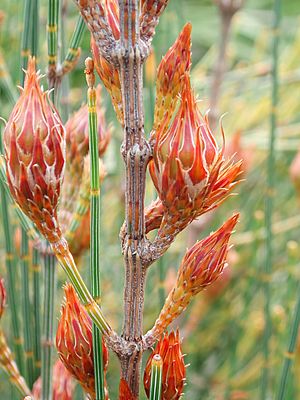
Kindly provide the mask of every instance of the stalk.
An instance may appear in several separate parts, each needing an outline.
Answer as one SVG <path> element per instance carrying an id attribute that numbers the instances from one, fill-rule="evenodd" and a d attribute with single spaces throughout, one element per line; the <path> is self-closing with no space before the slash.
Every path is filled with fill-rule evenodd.
<path id="1" fill-rule="evenodd" d="M 22 65 L 21 74 L 21 82 L 23 86 L 25 76 L 24 71 L 27 67 L 28 57 L 29 57 L 31 53 L 30 48 L 30 43 L 32 28 L 32 0 L 25 0 L 24 5 L 24 21 L 22 37 L 21 46 L 21 67 Z"/>
<path id="2" fill-rule="evenodd" d="M 151 372 L 150 391 L 150 395 L 149 399 L 152 400 L 161 400 L 162 386 L 162 373 L 163 365 L 161 357 L 159 354 L 155 354 L 152 360 L 151 367 Z"/>
<path id="3" fill-rule="evenodd" d="M 108 336 L 115 335 L 105 318 L 100 307 L 91 294 L 89 290 L 85 284 L 77 268 L 72 255 L 69 250 L 68 245 L 63 238 L 62 241 L 57 244 L 53 244 L 52 247 L 53 251 L 57 258 L 61 266 L 64 270 L 70 281 L 74 287 L 79 298 L 81 302 L 90 316 L 92 320 L 102 333 Z"/>
<path id="4" fill-rule="evenodd" d="M 80 14 L 78 18 L 75 28 L 75 29 L 71 38 L 70 43 L 67 54 L 64 61 L 63 62 L 62 67 L 63 71 L 68 72 L 74 65 L 79 55 L 79 47 L 81 43 L 82 38 L 85 26 L 84 20 L 83 19 Z"/>
<path id="5" fill-rule="evenodd" d="M 17 365 L 14 360 L 13 355 L 7 343 L 4 334 L 0 329 L 0 364 L 3 369 L 7 374 L 11 382 L 19 391 L 22 396 L 23 397 L 31 394 L 29 389 L 24 379 L 21 375 Z"/>
<path id="6" fill-rule="evenodd" d="M 300 283 L 298 289 L 298 295 L 297 302 L 295 308 L 292 326 L 291 330 L 290 335 L 289 345 L 287 350 L 284 355 L 285 360 L 283 365 L 279 388 L 277 396 L 277 400 L 281 400 L 285 399 L 285 393 L 287 388 L 288 378 L 290 370 L 291 365 L 293 361 L 295 355 L 294 351 L 296 346 L 298 335 L 300 320 Z"/>
<path id="7" fill-rule="evenodd" d="M 42 400 L 52 400 L 52 355 L 53 345 L 54 323 L 54 312 L 55 290 L 55 256 L 50 252 L 50 248 L 48 247 L 49 252 L 43 255 L 44 261 L 44 300 L 43 323 L 42 357 L 41 375 L 42 377 Z"/>
<path id="8" fill-rule="evenodd" d="M 29 252 L 28 239 L 25 231 L 22 229 L 21 259 L 22 293 L 22 304 L 23 318 L 24 340 L 24 346 L 26 366 L 26 371 L 25 376 L 28 383 L 31 388 L 34 381 L 33 351 L 32 346 L 32 336 L 31 311 L 30 301 L 29 294 Z"/>
<path id="9" fill-rule="evenodd" d="M 41 332 L 40 309 L 40 272 L 41 270 L 39 256 L 37 249 L 34 248 L 33 251 L 32 261 L 33 279 L 33 306 L 34 328 L 33 346 L 34 356 L 34 360 L 35 374 L 34 372 L 35 380 L 40 375 L 41 361 Z"/>
<path id="10" fill-rule="evenodd" d="M 274 13 L 273 36 L 273 41 L 272 56 L 273 60 L 272 77 L 272 103 L 270 131 L 269 150 L 267 169 L 267 190 L 265 204 L 266 245 L 266 258 L 262 277 L 263 279 L 263 288 L 265 299 L 264 313 L 265 315 L 265 328 L 263 340 L 263 349 L 264 365 L 262 370 L 261 385 L 261 399 L 263 400 L 267 398 L 269 379 L 269 361 L 271 328 L 271 315 L 270 308 L 271 296 L 270 279 L 272 271 L 273 255 L 273 234 L 272 229 L 273 207 L 273 196 L 275 184 L 274 180 L 275 162 L 275 144 L 277 124 L 278 85 L 278 63 L 279 32 L 281 17 L 281 0 L 274 0 Z"/>
<path id="11" fill-rule="evenodd" d="M 47 33 L 48 53 L 48 81 L 49 89 L 55 88 L 56 79 L 57 59 L 58 37 L 58 33 L 57 35 L 58 30 L 59 6 L 59 0 L 49 0 L 48 13 Z M 55 97 L 54 92 L 55 91 L 51 91 L 51 98 L 53 102 Z"/>
<path id="12" fill-rule="evenodd" d="M 24 370 L 24 364 L 22 340 L 20 332 L 20 324 L 17 310 L 16 297 L 15 278 L 17 274 L 16 261 L 15 262 L 12 234 L 9 221 L 7 198 L 5 190 L 5 184 L 0 177 L 0 191 L 1 201 L 2 221 L 4 232 L 4 236 L 6 257 L 5 261 L 7 273 L 7 282 L 8 300 L 11 313 L 12 333 L 14 345 L 14 350 L 16 357 L 16 361 L 22 374 Z M 2 143 L 0 139 L 0 151 L 2 151 Z M 2 160 L 1 156 L 0 160 Z"/>
<path id="13" fill-rule="evenodd" d="M 100 274 L 100 185 L 99 166 L 98 143 L 97 121 L 96 104 L 96 91 L 94 87 L 95 80 L 94 71 L 94 67 L 92 59 L 86 59 L 86 75 L 88 86 L 88 91 L 87 95 L 89 118 L 89 142 L 90 164 L 90 207 L 91 211 L 90 224 L 91 237 L 90 248 L 90 269 L 92 280 L 92 295 L 97 302 L 101 299 Z M 96 399 L 105 400 L 104 385 L 103 360 L 102 351 L 102 336 L 97 326 L 93 323 L 92 329 L 93 337 L 93 352 L 94 362 L 95 384 Z"/>

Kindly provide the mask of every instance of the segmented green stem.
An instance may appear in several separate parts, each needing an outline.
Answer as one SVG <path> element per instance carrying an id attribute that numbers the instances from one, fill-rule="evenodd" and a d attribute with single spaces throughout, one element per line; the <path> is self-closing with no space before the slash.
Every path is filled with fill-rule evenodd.
<path id="1" fill-rule="evenodd" d="M 32 13 L 33 1 L 31 0 L 25 0 L 24 5 L 24 20 L 22 37 L 21 48 L 21 67 L 22 65 L 21 74 L 21 83 L 23 87 L 24 81 L 24 76 L 25 78 L 24 70 L 26 70 L 28 61 L 28 57 L 30 56 L 31 52 L 30 48 L 32 28 Z"/>
<path id="2" fill-rule="evenodd" d="M 58 35 L 58 30 L 59 8 L 60 10 L 59 4 L 59 0 L 49 0 L 48 13 L 47 35 L 48 51 L 48 78 L 49 88 L 54 88 L 55 84 L 56 77 L 57 57 Z M 54 102 L 54 91 L 52 91 L 51 94 L 52 101 Z"/>
<path id="3" fill-rule="evenodd" d="M 281 400 L 285 399 L 285 394 L 287 386 L 289 371 L 290 373 L 290 369 L 295 353 L 294 355 L 295 348 L 297 341 L 299 329 L 300 319 L 300 285 L 299 283 L 298 291 L 298 295 L 297 302 L 295 308 L 292 326 L 290 334 L 289 345 L 284 357 L 285 358 L 282 371 L 279 388 L 277 396 L 277 400 Z"/>
<path id="4" fill-rule="evenodd" d="M 24 379 L 21 375 L 17 365 L 14 360 L 13 355 L 7 343 L 3 332 L 0 330 L 0 364 L 3 369 L 9 377 L 11 382 L 19 391 L 23 397 L 31 394 L 29 389 Z"/>
<path id="5" fill-rule="evenodd" d="M 69 48 L 66 56 L 62 66 L 63 70 L 68 70 L 72 67 L 78 56 L 79 52 L 79 47 L 82 39 L 83 31 L 84 33 L 85 24 L 81 16 L 81 14 L 78 18 L 75 28 L 75 29 L 71 38 Z"/>
<path id="6" fill-rule="evenodd" d="M 0 51 L 0 86 L 5 94 L 6 94 L 8 100 L 14 105 L 17 100 L 18 96 L 17 92 L 10 75 L 7 68 L 6 64 L 4 60 L 3 54 Z"/>
<path id="7" fill-rule="evenodd" d="M 31 55 L 37 57 L 38 51 L 38 39 L 39 35 L 38 34 L 39 28 L 38 30 L 39 24 L 39 0 L 31 0 L 32 4 L 32 14 L 31 12 L 32 20 L 32 24 L 31 43 Z"/>
<path id="8" fill-rule="evenodd" d="M 103 333 L 109 336 L 114 333 L 105 318 L 100 307 L 94 299 L 86 285 L 83 280 L 77 268 L 72 255 L 69 250 L 67 243 L 63 238 L 61 242 L 52 245 L 53 251 L 62 267 L 67 275 L 70 281 L 74 287 L 79 298 L 81 302 L 90 316 L 92 320 L 99 329 Z"/>
<path id="9" fill-rule="evenodd" d="M 33 282 L 33 306 L 34 328 L 34 334 L 33 341 L 34 339 L 33 347 L 34 353 L 35 379 L 40 375 L 41 361 L 41 332 L 40 309 L 40 273 L 41 269 L 39 255 L 37 249 L 34 248 L 32 258 Z"/>
<path id="10" fill-rule="evenodd" d="M 16 261 L 15 263 L 12 235 L 10 227 L 8 212 L 7 196 L 5 190 L 6 185 L 0 176 L 0 188 L 1 202 L 2 220 L 2 224 L 4 231 L 6 258 L 7 280 L 8 300 L 11 314 L 12 324 L 12 329 L 16 359 L 19 368 L 22 374 L 24 370 L 24 361 L 23 354 L 22 339 L 20 333 L 20 327 L 18 315 L 17 311 L 16 298 L 15 278 L 17 274 Z M 0 139 L 0 146 L 2 149 L 2 143 Z M 0 160 L 2 160 L 1 155 Z"/>
<path id="11" fill-rule="evenodd" d="M 266 245 L 266 259 L 262 278 L 265 301 L 264 313 L 265 315 L 265 328 L 263 340 L 263 349 L 264 365 L 262 370 L 261 389 L 261 399 L 265 400 L 268 394 L 270 351 L 271 321 L 271 315 L 270 308 L 271 296 L 270 279 L 272 271 L 273 255 L 273 236 L 272 227 L 273 205 L 273 195 L 275 184 L 274 180 L 275 162 L 274 151 L 275 153 L 275 145 L 277 122 L 277 112 L 276 108 L 278 103 L 278 52 L 280 31 L 279 33 L 281 14 L 281 0 L 274 0 L 274 13 L 273 36 L 273 42 L 272 55 L 273 59 L 272 78 L 272 102 L 270 132 L 269 151 L 267 167 L 267 190 L 265 204 Z"/>
<path id="12" fill-rule="evenodd" d="M 99 166 L 98 143 L 97 121 L 96 104 L 96 91 L 93 85 L 93 82 L 90 82 L 87 95 L 89 119 L 89 141 L 90 163 L 90 207 L 91 211 L 90 224 L 91 237 L 90 246 L 90 268 L 92 280 L 92 294 L 96 302 L 100 302 L 101 291 L 100 284 L 100 181 Z M 95 385 L 96 399 L 105 400 L 102 347 L 102 339 L 100 331 L 93 322 L 92 333 L 93 331 L 93 349 L 94 363 Z"/>
<path id="13" fill-rule="evenodd" d="M 33 350 L 32 345 L 32 335 L 31 310 L 29 292 L 29 251 L 28 240 L 26 232 L 22 229 L 21 259 L 21 267 L 22 303 L 23 318 L 24 340 L 24 346 L 26 366 L 26 370 L 25 377 L 30 387 L 32 387 L 34 380 Z"/>
<path id="14" fill-rule="evenodd" d="M 50 247 L 49 249 L 49 253 L 43 255 L 44 261 L 44 293 L 43 328 L 42 351 L 42 364 L 41 368 L 42 384 L 42 400 L 52 400 L 52 355 L 53 345 L 54 323 L 54 313 L 55 291 L 55 275 L 56 277 L 55 268 L 56 261 L 54 255 L 50 253 Z"/>
<path id="15" fill-rule="evenodd" d="M 159 354 L 155 354 L 157 355 L 154 355 L 151 363 L 151 371 L 150 390 L 150 394 L 149 399 L 152 400 L 161 400 L 162 386 L 162 373 L 163 365 L 161 357 Z"/>

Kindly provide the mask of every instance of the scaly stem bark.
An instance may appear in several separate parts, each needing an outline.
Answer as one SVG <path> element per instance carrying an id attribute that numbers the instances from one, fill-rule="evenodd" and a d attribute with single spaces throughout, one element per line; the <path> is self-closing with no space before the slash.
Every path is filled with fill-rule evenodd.
<path id="1" fill-rule="evenodd" d="M 144 298 L 146 268 L 142 265 L 140 254 L 145 238 L 144 207 L 145 181 L 145 173 L 150 154 L 150 149 L 144 137 L 144 128 L 142 63 L 145 56 L 141 51 L 139 44 L 139 9 L 137 0 L 119 0 L 120 14 L 120 40 L 117 52 L 118 57 L 124 114 L 124 141 L 122 145 L 122 154 L 124 159 L 126 172 L 125 179 L 126 184 L 125 207 L 126 235 L 123 248 L 125 267 L 124 312 L 124 319 L 122 336 L 126 341 L 134 343 L 134 349 L 130 355 L 121 359 L 121 375 L 127 382 L 134 396 L 138 397 L 142 351 L 142 333 Z"/>

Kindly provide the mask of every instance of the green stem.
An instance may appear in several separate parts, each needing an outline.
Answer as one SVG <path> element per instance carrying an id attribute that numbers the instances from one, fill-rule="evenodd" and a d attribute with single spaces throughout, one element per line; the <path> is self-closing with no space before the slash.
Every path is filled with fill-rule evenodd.
<path id="1" fill-rule="evenodd" d="M 35 376 L 36 380 L 40 374 L 41 362 L 41 332 L 40 309 L 40 273 L 41 269 L 38 251 L 34 247 L 33 252 L 32 262 L 33 276 L 33 298 L 34 334 L 34 354 Z"/>
<path id="2" fill-rule="evenodd" d="M 271 314 L 270 310 L 271 296 L 270 279 L 272 271 L 273 255 L 273 236 L 272 227 L 273 205 L 273 195 L 275 184 L 275 177 L 274 173 L 275 169 L 275 158 L 274 154 L 277 124 L 277 110 L 276 110 L 278 102 L 278 60 L 279 34 L 281 15 L 281 0 L 274 0 L 274 13 L 273 36 L 273 42 L 272 55 L 273 59 L 272 78 L 272 102 L 270 134 L 269 151 L 267 169 L 267 190 L 265 204 L 266 243 L 266 259 L 263 274 L 263 287 L 265 298 L 265 305 L 264 309 L 265 319 L 265 328 L 263 340 L 263 349 L 264 365 L 262 370 L 261 389 L 261 399 L 264 400 L 267 398 L 269 382 L 269 367 L 270 359 L 269 355 L 270 351 L 271 321 Z"/>
<path id="3" fill-rule="evenodd" d="M 32 56 L 37 57 L 38 51 L 38 39 L 39 35 L 38 34 L 39 28 L 38 30 L 39 24 L 39 0 L 31 0 L 32 2 L 32 8 L 31 12 L 32 18 L 32 24 L 31 43 L 31 52 Z"/>
<path id="4" fill-rule="evenodd" d="M 97 121 L 96 104 L 96 90 L 92 85 L 88 90 L 89 130 L 90 173 L 90 187 L 91 191 L 90 202 L 91 213 L 90 226 L 91 233 L 90 252 L 90 268 L 92 280 L 92 295 L 97 303 L 100 301 L 101 294 L 100 281 L 100 185 L 99 166 L 98 143 Z M 94 362 L 95 384 L 96 399 L 105 400 L 102 347 L 102 341 L 101 332 L 93 322 L 93 350 Z"/>
<path id="5" fill-rule="evenodd" d="M 14 348 L 17 364 L 22 374 L 24 370 L 24 363 L 22 341 L 20 333 L 20 325 L 17 311 L 16 296 L 17 291 L 15 285 L 17 273 L 16 263 L 15 261 L 11 227 L 10 227 L 8 211 L 7 196 L 5 190 L 6 185 L 0 177 L 0 192 L 1 200 L 2 222 L 4 232 L 4 236 L 6 256 L 6 261 L 5 261 L 7 273 L 7 280 L 8 300 L 11 313 L 12 330 L 14 343 Z M 2 142 L 0 139 L 0 153 L 2 149 Z"/>
<path id="6" fill-rule="evenodd" d="M 56 79 L 57 54 L 58 46 L 58 31 L 59 9 L 60 9 L 59 4 L 59 0 L 49 0 L 48 15 L 47 33 L 48 53 L 48 75 L 49 87 L 50 89 L 54 88 Z M 54 91 L 51 91 L 51 98 L 54 103 Z"/>
<path id="7" fill-rule="evenodd" d="M 66 56 L 62 66 L 63 68 L 68 70 L 72 66 L 78 55 L 78 51 L 82 38 L 85 26 L 84 20 L 82 19 L 81 14 L 78 18 L 75 28 L 75 29 L 71 38 L 69 48 Z"/>
<path id="8" fill-rule="evenodd" d="M 22 228 L 21 260 L 21 272 L 22 280 L 21 278 L 22 291 L 22 304 L 23 318 L 24 340 L 24 346 L 26 365 L 26 372 L 25 377 L 30 387 L 32 387 L 34 380 L 33 350 L 32 347 L 32 336 L 31 311 L 29 292 L 29 249 L 28 240 L 26 232 Z"/>
<path id="9" fill-rule="evenodd" d="M 54 323 L 54 312 L 55 290 L 55 256 L 50 253 L 50 248 L 48 247 L 49 253 L 43 255 L 44 261 L 44 302 L 43 323 L 42 364 L 41 368 L 42 384 L 42 400 L 52 400 L 52 355 L 53 345 Z"/>
<path id="10" fill-rule="evenodd" d="M 163 367 L 162 360 L 159 354 L 157 354 L 152 358 L 151 369 L 150 391 L 150 393 L 149 400 L 161 400 L 162 384 L 162 371 Z"/>
<path id="11" fill-rule="evenodd" d="M 290 370 L 291 365 L 294 357 L 295 346 L 296 346 L 298 336 L 300 320 L 300 285 L 299 283 L 298 291 L 298 295 L 297 302 L 295 308 L 293 321 L 291 330 L 290 335 L 290 339 L 288 348 L 285 354 L 285 358 L 282 371 L 279 389 L 277 397 L 278 400 L 282 400 L 285 399 L 285 392 L 287 387 L 288 377 Z"/>
<path id="12" fill-rule="evenodd" d="M 29 57 L 31 53 L 30 48 L 30 42 L 32 30 L 32 0 L 25 0 L 24 5 L 24 21 L 22 37 L 21 48 L 21 67 L 22 65 L 21 74 L 21 83 L 23 87 L 25 77 L 24 70 L 26 70 L 28 61 L 28 57 Z"/>

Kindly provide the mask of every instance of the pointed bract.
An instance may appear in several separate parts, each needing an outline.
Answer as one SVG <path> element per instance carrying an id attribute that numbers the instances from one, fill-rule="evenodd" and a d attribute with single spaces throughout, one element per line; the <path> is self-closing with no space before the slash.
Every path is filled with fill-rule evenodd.
<path id="1" fill-rule="evenodd" d="M 230 218 L 215 232 L 206 238 L 198 242 L 187 251 L 182 261 L 178 271 L 176 283 L 167 298 L 153 329 L 154 336 L 157 337 L 163 332 L 172 321 L 182 313 L 195 295 L 210 285 L 220 277 L 226 265 L 226 259 L 229 247 L 229 239 L 238 220 L 239 214 L 235 214 Z"/>
<path id="2" fill-rule="evenodd" d="M 165 130 L 163 125 L 156 133 L 153 158 L 148 166 L 154 184 L 165 209 L 164 218 L 160 229 L 170 230 L 175 229 L 182 230 L 192 221 L 204 213 L 218 206 L 227 196 L 236 183 L 236 179 L 240 172 L 240 164 L 225 160 L 223 156 L 223 149 L 219 150 L 209 126 L 207 117 L 203 117 L 198 109 L 190 83 L 188 75 L 184 77 L 184 86 L 182 91 L 180 105 L 170 126 Z"/>
<path id="3" fill-rule="evenodd" d="M 65 130 L 57 111 L 48 96 L 48 92 L 43 92 L 39 84 L 40 76 L 36 71 L 34 58 L 30 58 L 28 62 L 28 69 L 26 73 L 24 88 L 21 92 L 20 98 L 15 105 L 10 116 L 4 132 L 4 141 L 7 177 L 12 196 L 26 215 L 35 223 L 39 231 L 52 243 L 58 241 L 61 235 L 60 229 L 57 222 L 57 207 L 64 170 L 65 160 Z"/>
<path id="4" fill-rule="evenodd" d="M 90 395 L 93 400 L 95 397 L 95 386 L 93 356 L 92 333 L 92 322 L 84 307 L 80 303 L 78 298 L 72 285 L 69 284 L 64 287 L 65 293 L 65 305 L 62 306 L 61 314 L 61 318 L 59 322 L 56 337 L 56 346 L 60 359 L 66 368 L 79 382 L 86 393 Z M 108 364 L 108 352 L 105 344 L 103 340 L 103 358 L 104 372 L 106 372 Z"/>
<path id="5" fill-rule="evenodd" d="M 178 101 L 178 96 L 181 92 L 183 88 L 185 74 L 190 71 L 191 63 L 191 24 L 187 23 L 184 27 L 182 31 L 173 45 L 168 51 L 160 63 L 157 72 L 156 95 L 156 101 L 154 115 L 154 122 L 152 136 L 152 140 L 154 140 L 156 131 L 160 128 L 164 132 L 167 128 L 170 121 L 173 115 L 174 110 Z M 161 127 L 163 123 L 164 128 Z"/>
<path id="6" fill-rule="evenodd" d="M 57 360 L 53 367 L 53 371 L 52 388 L 53 386 L 52 400 L 72 400 L 74 395 L 75 383 L 71 374 L 65 367 L 61 361 Z M 35 400 L 40 400 L 42 396 L 42 381 L 40 376 L 34 384 L 32 392 Z"/>
<path id="7" fill-rule="evenodd" d="M 156 354 L 159 354 L 163 362 L 162 377 L 162 395 L 161 400 L 178 400 L 182 397 L 186 374 L 186 368 L 184 362 L 179 335 L 179 331 L 177 329 L 176 333 L 172 332 L 170 334 L 166 333 L 164 335 L 159 341 L 155 349 L 150 356 L 145 367 L 144 378 L 144 386 L 147 397 L 149 398 L 151 377 L 151 365 L 153 358 Z"/>

